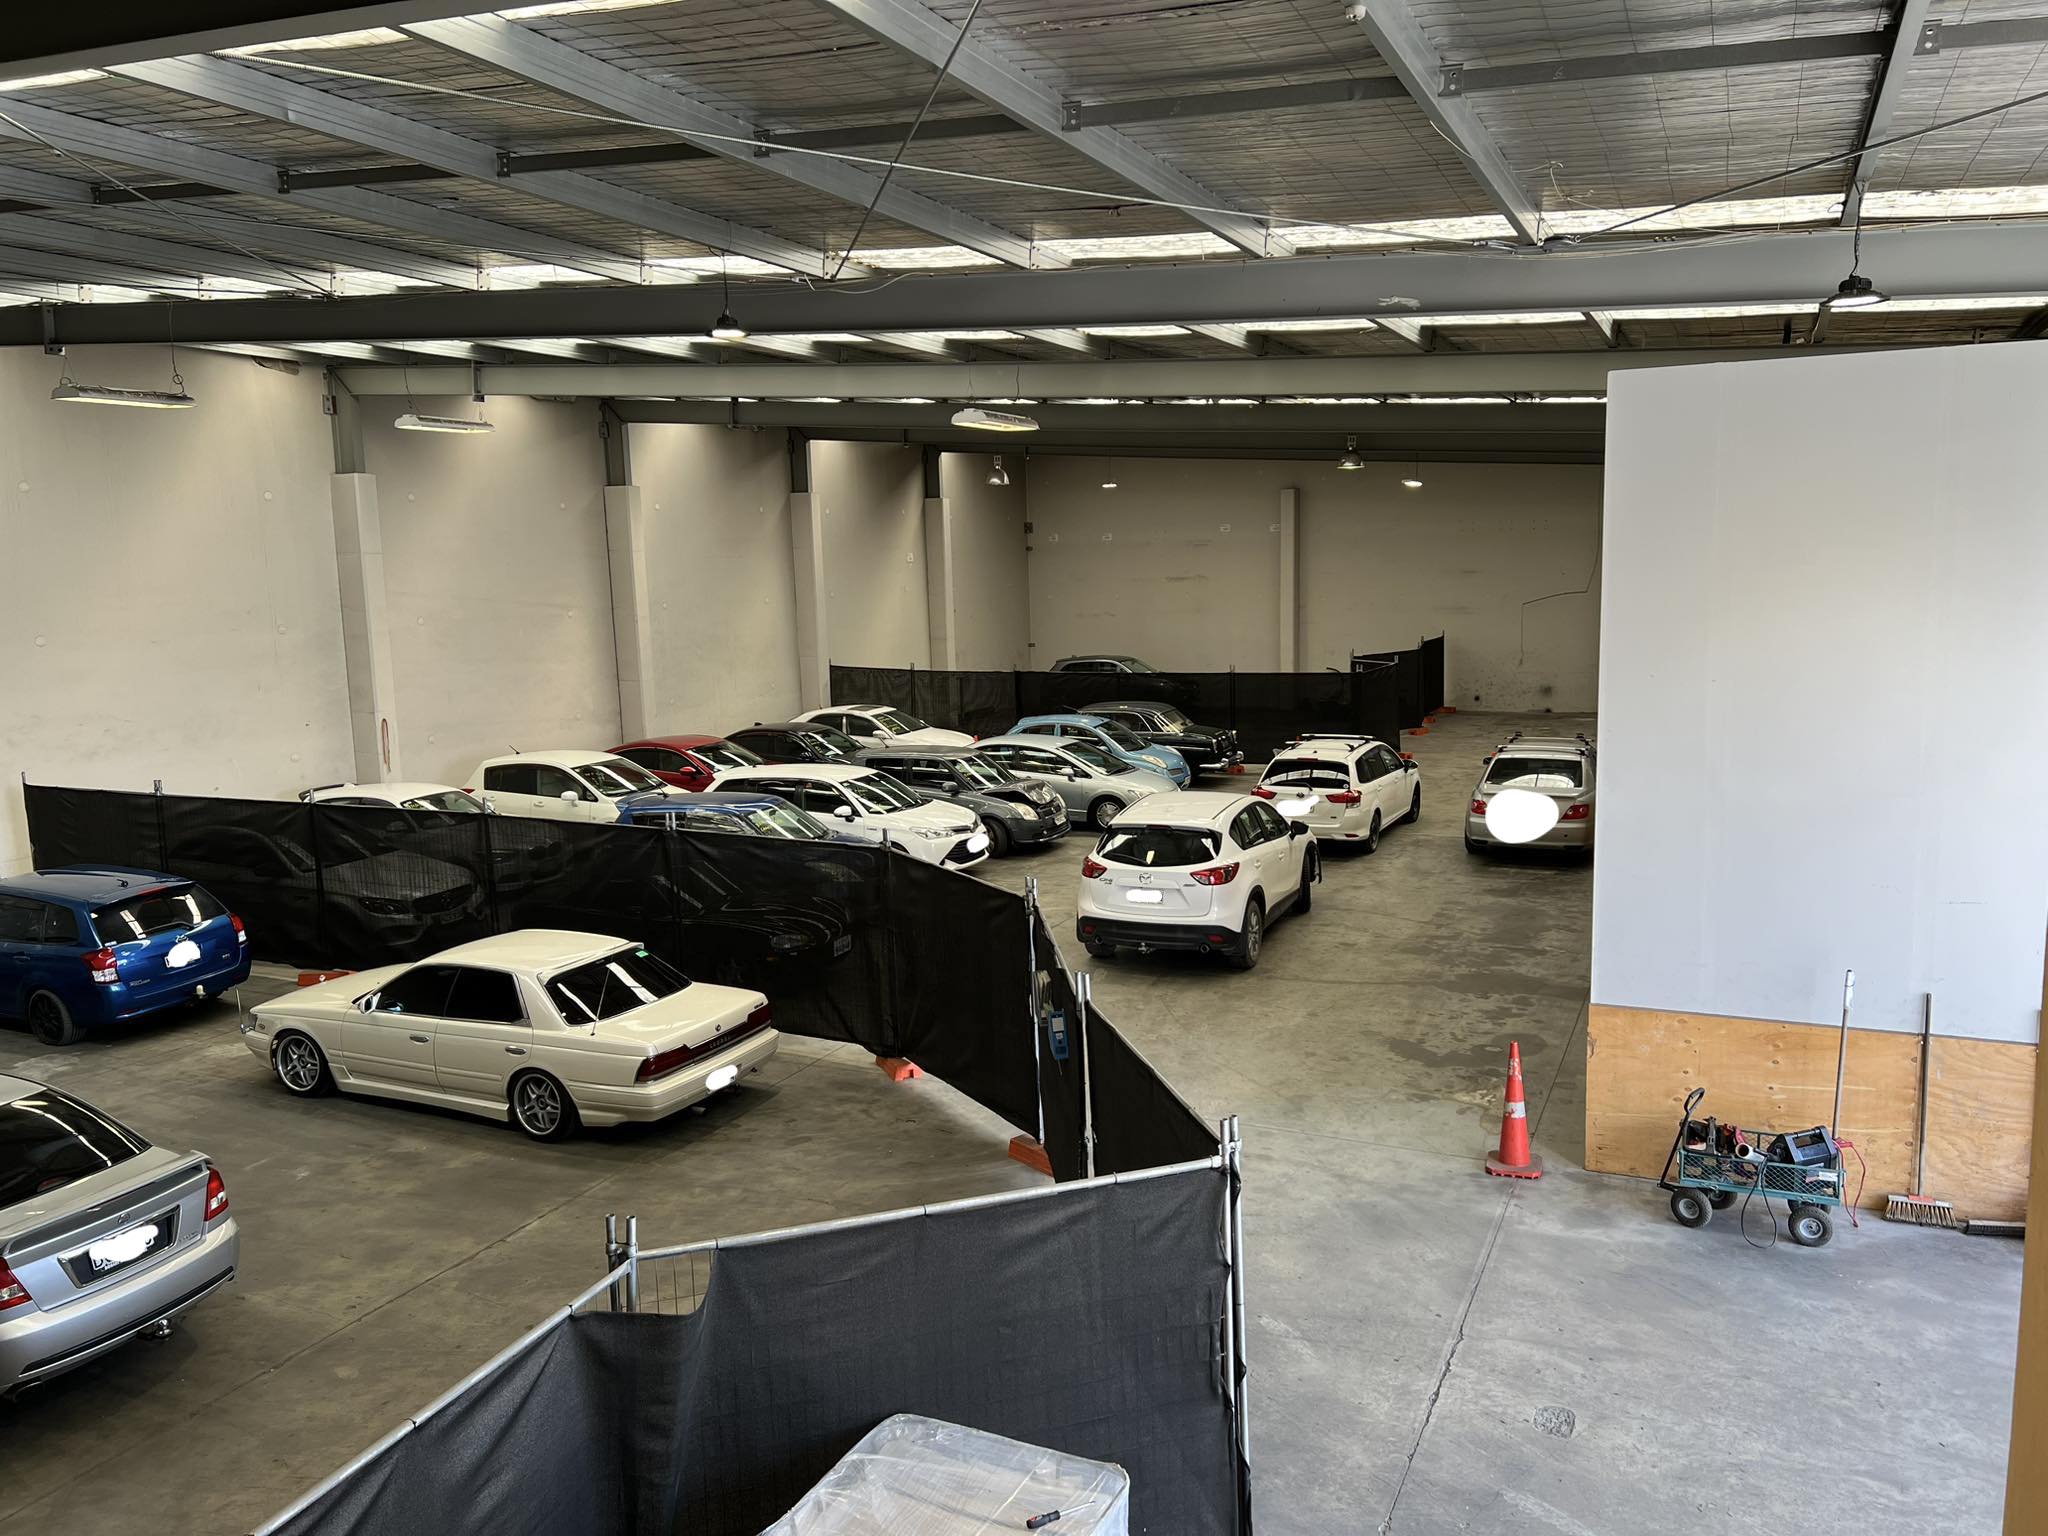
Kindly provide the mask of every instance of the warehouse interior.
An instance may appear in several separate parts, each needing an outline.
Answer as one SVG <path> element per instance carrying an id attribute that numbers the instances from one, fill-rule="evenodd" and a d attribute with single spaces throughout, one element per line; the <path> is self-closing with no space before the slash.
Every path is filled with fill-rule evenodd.
<path id="1" fill-rule="evenodd" d="M 2048 812 L 2038 794 L 2048 521 L 2036 446 L 2048 357 L 2048 14 L 2022 0 L 1490 6 L 1467 0 L 562 0 L 489 12 L 435 0 L 341 8 L 205 0 L 169 15 L 24 17 L 0 46 L 0 1366 L 0 1531 L 762 1530 L 889 1414 L 921 1414 L 1128 1474 L 1127 1497 L 1068 1503 L 1054 1530 L 1215 1532 L 2037 1531 L 2048 1525 L 2048 1261 L 2026 1233 L 2030 1183 L 2048 1175 L 2037 1052 L 2048 962 Z M 975 753 L 1052 705 L 1178 700 L 1242 750 L 1184 792 L 1272 799 L 1279 762 L 1392 677 L 1393 656 L 1436 676 L 1374 731 L 1418 799 L 1364 835 L 1310 825 L 1311 871 L 1257 948 L 1097 947 L 1090 914 L 1111 818 L 950 870 L 881 850 L 525 820 L 483 795 L 494 760 L 733 734 L 837 705 L 919 710 Z M 465 938 L 568 927 L 671 952 L 631 914 L 672 911 L 693 992 L 758 987 L 780 1034 L 772 1059 L 670 1117 L 539 1141 L 461 1107 L 344 1091 L 302 1104 L 256 1029 L 378 965 L 426 961 L 456 929 L 397 930 L 467 832 L 400 818 L 357 931 L 263 920 L 349 900 L 332 839 L 371 834 L 306 794 L 384 784 L 478 795 L 483 892 L 452 919 Z M 34 1326 L 70 1329 L 31 1266 L 57 1254 L 55 1182 L 9 1181 L 7 1109 L 50 1091 L 215 1171 L 239 1238 L 231 1284 L 109 1325 L 58 1374 Z M 53 1045 L 35 1019 L 42 935 L 5 926 L 57 866 L 200 879 L 173 851 L 300 816 L 305 865 L 211 864 L 246 951 L 235 985 Z M 1517 733 L 1583 761 L 1584 842 L 1515 849 L 1483 796 Z M 695 944 L 803 910 L 851 928 L 855 957 L 818 982 Z M 1698 1116 L 1752 1140 L 1824 1131 L 1829 1195 L 1773 1202 L 1768 1148 L 1697 1176 Z M 1207 1312 L 1143 1324 L 1145 1253 L 1105 1234 L 1192 1229 Z M 839 1244 L 976 1220 L 989 1244 L 927 1242 L 857 1329 L 826 1326 L 833 1286 L 913 1259 Z M 747 1327 L 777 1349 L 773 1408 L 690 1417 Z M 459 1426 L 577 1403 L 573 1468 Z M 515 828 L 567 861 L 554 907 L 503 882 Z M 777 1256 L 796 1330 L 709 1279 Z M 678 1438 L 660 1463 L 628 1403 L 660 1361 Z M 1061 1332 L 1119 1370 L 1062 1387 Z M 619 1367 L 617 1322 L 643 1325 L 643 1368 Z M 1075 685 L 1062 662 L 1139 666 Z M 1022 1259 L 1058 1225 L 1062 1263 Z"/>

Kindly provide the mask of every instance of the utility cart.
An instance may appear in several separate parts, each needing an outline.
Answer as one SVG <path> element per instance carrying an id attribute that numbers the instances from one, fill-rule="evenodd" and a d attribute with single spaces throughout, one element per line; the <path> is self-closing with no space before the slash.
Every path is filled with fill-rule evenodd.
<path id="1" fill-rule="evenodd" d="M 1801 1246 L 1818 1247 L 1829 1242 L 1834 1227 L 1827 1208 L 1844 1205 L 1845 1189 L 1840 1145 L 1825 1126 L 1787 1133 L 1748 1130 L 1693 1116 L 1706 1091 L 1698 1087 L 1689 1092 L 1659 1187 L 1669 1190 L 1671 1215 L 1683 1226 L 1705 1227 L 1715 1211 L 1755 1196 L 1787 1202 L 1790 1237 Z"/>

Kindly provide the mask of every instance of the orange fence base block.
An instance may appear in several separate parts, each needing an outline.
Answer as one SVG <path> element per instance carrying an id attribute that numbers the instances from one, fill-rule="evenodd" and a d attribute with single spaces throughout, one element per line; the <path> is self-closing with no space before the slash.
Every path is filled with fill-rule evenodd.
<path id="1" fill-rule="evenodd" d="M 329 970 L 325 971 L 303 971 L 298 974 L 297 983 L 298 987 L 308 987 L 352 974 L 350 970 Z"/>
<path id="2" fill-rule="evenodd" d="M 1048 1153 L 1035 1137 L 1025 1134 L 1019 1134 L 1011 1139 L 1008 1148 L 1008 1155 L 1015 1160 L 1050 1177 L 1053 1172 Z"/>
<path id="3" fill-rule="evenodd" d="M 1430 729 L 1427 724 L 1410 729 L 1405 733 L 1411 736 L 1417 736 L 1430 734 Z"/>
<path id="4" fill-rule="evenodd" d="M 875 1057 L 876 1065 L 893 1081 L 899 1083 L 922 1077 L 923 1071 L 907 1059 Z"/>
<path id="5" fill-rule="evenodd" d="M 1446 704 L 1439 708 L 1439 713 L 1458 713 L 1457 707 Z"/>
<path id="6" fill-rule="evenodd" d="M 1246 771 L 1245 766 L 1241 761 L 1232 763 L 1229 767 L 1228 772 L 1233 775 L 1241 775 Z"/>

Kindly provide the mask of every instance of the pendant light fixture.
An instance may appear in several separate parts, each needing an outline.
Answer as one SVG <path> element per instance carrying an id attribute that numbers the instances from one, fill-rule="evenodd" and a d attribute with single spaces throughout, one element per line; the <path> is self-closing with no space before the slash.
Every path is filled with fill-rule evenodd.
<path id="1" fill-rule="evenodd" d="M 721 311 L 709 333 L 712 339 L 723 342 L 737 342 L 745 339 L 749 333 L 735 318 L 730 309 L 729 296 L 729 255 L 721 251 L 721 290 L 722 304 Z"/>
<path id="2" fill-rule="evenodd" d="M 1401 483 L 1404 487 L 1413 490 L 1423 487 L 1423 481 L 1420 475 L 1418 454 L 1411 463 L 1411 471 L 1402 477 Z"/>
<path id="3" fill-rule="evenodd" d="M 72 380 L 67 367 L 50 393 L 50 400 L 70 403 L 110 405 L 149 409 L 172 410 L 195 408 L 199 402 L 187 392 L 177 364 L 174 344 L 171 349 L 171 387 L 166 390 L 138 389 L 114 386 L 84 385 Z"/>
<path id="4" fill-rule="evenodd" d="M 1112 454 L 1106 461 L 1107 467 L 1100 487 L 1105 490 L 1115 490 L 1118 486 L 1114 468 L 1114 459 Z"/>
<path id="5" fill-rule="evenodd" d="M 1356 436 L 1347 436 L 1345 452 L 1337 462 L 1337 469 L 1344 471 L 1357 471 L 1365 468 L 1365 461 L 1356 449 Z"/>
<path id="6" fill-rule="evenodd" d="M 1822 300 L 1822 307 L 1831 311 L 1839 311 L 1869 308 L 1886 303 L 1889 296 L 1875 286 L 1869 278 L 1860 275 L 1861 204 L 1859 200 L 1857 218 L 1852 228 L 1852 262 L 1850 271 L 1833 293 Z"/>
<path id="7" fill-rule="evenodd" d="M 994 456 L 991 470 L 986 478 L 987 485 L 1002 487 L 1010 485 L 1011 481 L 1009 474 L 1004 468 L 1000 456 Z"/>

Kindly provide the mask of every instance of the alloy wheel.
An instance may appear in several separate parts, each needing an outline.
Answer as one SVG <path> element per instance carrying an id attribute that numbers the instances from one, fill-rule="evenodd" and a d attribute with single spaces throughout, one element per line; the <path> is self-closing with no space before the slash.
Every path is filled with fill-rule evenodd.
<path id="1" fill-rule="evenodd" d="M 300 1036 L 291 1036 L 278 1046 L 277 1061 L 278 1075 L 290 1089 L 302 1093 L 311 1092 L 318 1084 L 321 1073 L 321 1061 L 318 1049 L 311 1041 Z"/>
<path id="2" fill-rule="evenodd" d="M 559 1092 L 550 1079 L 536 1075 L 523 1079 L 514 1091 L 514 1107 L 523 1128 L 536 1135 L 544 1136 L 550 1134 L 559 1126 L 562 1116 L 562 1106 Z"/>

